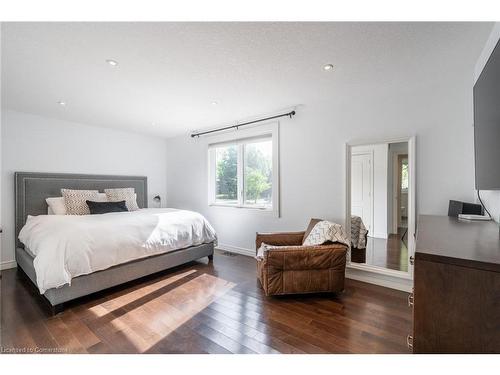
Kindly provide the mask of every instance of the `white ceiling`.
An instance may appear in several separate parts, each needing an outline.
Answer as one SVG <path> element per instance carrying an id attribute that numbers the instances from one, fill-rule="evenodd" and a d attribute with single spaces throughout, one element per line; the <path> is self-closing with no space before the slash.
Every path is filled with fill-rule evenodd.
<path id="1" fill-rule="evenodd" d="M 375 96 L 379 87 L 396 89 L 401 86 L 417 85 L 437 79 L 453 67 L 471 71 L 492 26 L 492 23 L 7 23 L 2 23 L 2 108 L 37 114 L 60 119 L 169 137 L 187 133 L 193 130 L 229 124 L 263 114 L 271 114 L 295 105 L 328 100 L 351 89 L 369 91 Z M 326 73 L 321 67 L 330 62 L 336 69 Z M 120 63 L 117 67 L 108 66 L 105 59 L 114 59 Z M 66 101 L 66 107 L 58 106 L 57 101 Z"/>

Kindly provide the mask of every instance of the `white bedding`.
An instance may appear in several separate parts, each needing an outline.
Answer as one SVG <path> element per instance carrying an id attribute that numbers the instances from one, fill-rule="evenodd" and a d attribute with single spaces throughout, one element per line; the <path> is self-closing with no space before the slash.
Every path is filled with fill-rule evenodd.
<path id="1" fill-rule="evenodd" d="M 132 212 L 121 212 L 98 215 L 50 215 L 29 216 L 25 225 L 20 232 L 19 239 L 30 251 L 34 256 L 34 267 L 36 272 L 37 284 L 42 294 L 48 289 L 60 287 L 66 284 L 71 284 L 71 278 L 105 269 L 118 264 L 195 245 L 216 241 L 215 230 L 201 214 L 190 211 L 165 208 L 166 209 L 143 209 Z"/>

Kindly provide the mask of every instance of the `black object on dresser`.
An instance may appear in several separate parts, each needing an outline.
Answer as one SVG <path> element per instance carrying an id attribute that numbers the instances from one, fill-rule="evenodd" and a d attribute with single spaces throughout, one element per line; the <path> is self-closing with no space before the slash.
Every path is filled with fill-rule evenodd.
<path id="1" fill-rule="evenodd" d="M 419 217 L 416 248 L 414 264 L 414 283 L 413 308 L 414 328 L 413 337 L 408 337 L 414 353 L 500 353 L 500 234 L 498 224 L 493 222 L 479 222 L 463 221 L 453 217 L 423 215 Z"/>
<path id="2" fill-rule="evenodd" d="M 460 214 L 484 215 L 483 207 L 479 204 L 468 203 L 454 200 L 449 200 L 448 216 L 453 216 L 458 217 L 459 213 Z"/>

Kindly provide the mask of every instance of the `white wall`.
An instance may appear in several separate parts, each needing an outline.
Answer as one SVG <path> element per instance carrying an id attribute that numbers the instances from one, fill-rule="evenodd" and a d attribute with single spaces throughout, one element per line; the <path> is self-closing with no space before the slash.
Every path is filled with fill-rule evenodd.
<path id="1" fill-rule="evenodd" d="M 498 21 L 494 26 L 491 33 L 479 58 L 476 64 L 474 72 L 474 83 L 478 79 L 492 52 L 500 38 L 500 24 Z M 500 222 L 500 191 L 481 191 L 481 197 L 485 205 L 490 213 L 497 222 Z"/>
<path id="2" fill-rule="evenodd" d="M 371 237 L 380 238 L 387 238 L 387 202 L 388 194 L 387 190 L 388 170 L 388 144 L 373 144 L 371 145 L 355 146 L 351 149 L 353 153 L 356 152 L 363 152 L 365 151 L 372 152 L 373 158 L 373 167 L 372 171 L 373 175 L 373 229 L 367 234 Z"/>
<path id="3" fill-rule="evenodd" d="M 255 231 L 303 230 L 311 217 L 320 217 L 344 223 L 345 141 L 374 141 L 416 135 L 417 209 L 419 214 L 446 214 L 449 199 L 472 201 L 474 187 L 472 121 L 472 67 L 462 69 L 447 69 L 445 74 L 428 72 L 428 82 L 414 82 L 408 77 L 396 85 L 360 88 L 356 86 L 339 88 L 332 96 L 309 98 L 297 110 L 297 115 L 292 119 L 281 119 L 280 144 L 281 217 L 277 218 L 233 208 L 209 208 L 207 204 L 207 160 L 206 139 L 192 139 L 187 135 L 167 140 L 167 202 L 169 206 L 196 210 L 204 214 L 213 224 L 219 235 L 219 243 L 237 248 L 254 249 Z"/>
<path id="4" fill-rule="evenodd" d="M 14 256 L 14 171 L 78 173 L 130 175 L 142 175 L 148 177 L 148 186 L 149 204 L 152 205 L 151 198 L 157 194 L 166 197 L 166 140 L 131 133 L 57 120 L 11 111 L 2 111 L 2 136 L 1 140 L 2 160 L 2 209 L 1 213 L 3 227 L 1 263 L 3 267 L 13 266 Z"/>

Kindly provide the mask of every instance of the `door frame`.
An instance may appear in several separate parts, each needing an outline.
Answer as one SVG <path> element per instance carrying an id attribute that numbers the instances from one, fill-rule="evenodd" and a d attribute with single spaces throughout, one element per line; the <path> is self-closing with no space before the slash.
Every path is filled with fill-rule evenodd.
<path id="1" fill-rule="evenodd" d="M 402 156 L 406 156 L 408 159 L 408 152 L 393 152 L 393 173 L 392 200 L 393 198 L 392 206 L 393 210 L 392 215 L 392 233 L 396 234 L 398 231 L 400 220 L 400 215 L 401 197 L 399 188 L 401 184 L 401 174 L 400 161 L 402 160 Z"/>
<path id="2" fill-rule="evenodd" d="M 351 155 L 369 155 L 370 169 L 369 179 L 370 191 L 370 227 L 369 236 L 373 232 L 374 224 L 374 174 L 373 169 L 374 153 L 372 149 L 368 151 L 360 151 L 352 152 Z M 351 199 L 351 194 L 349 194 L 349 199 Z M 353 176 L 349 175 L 351 179 L 351 177 Z"/>
<path id="3" fill-rule="evenodd" d="M 359 280 L 371 282 L 377 284 L 404 290 L 411 288 L 411 280 L 413 280 L 413 266 L 410 262 L 410 257 L 414 257 L 415 249 L 415 236 L 417 212 L 416 211 L 416 136 L 402 137 L 401 138 L 355 141 L 350 141 L 345 143 L 345 188 L 344 192 L 345 200 L 345 226 L 347 234 L 350 240 L 351 194 L 351 149 L 355 146 L 408 142 L 408 148 L 409 187 L 408 196 L 408 272 L 387 269 L 371 265 L 354 263 L 350 261 L 350 253 L 348 254 L 347 265 L 347 275 Z"/>

